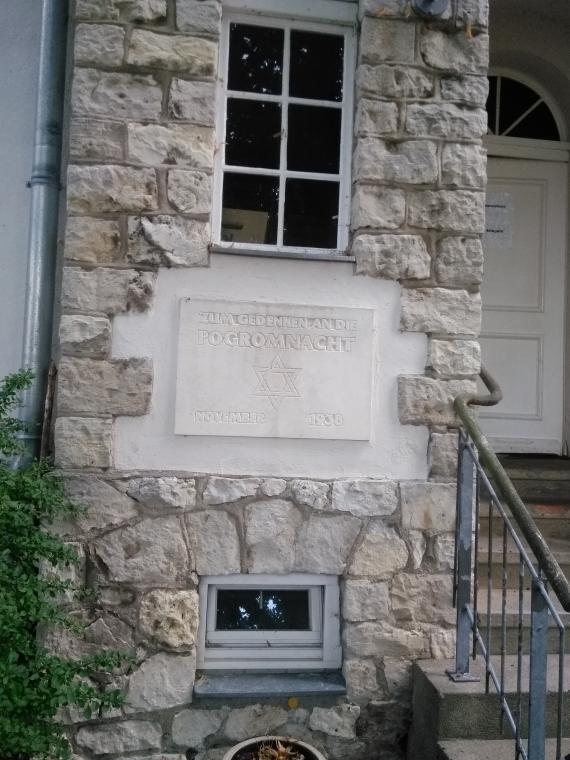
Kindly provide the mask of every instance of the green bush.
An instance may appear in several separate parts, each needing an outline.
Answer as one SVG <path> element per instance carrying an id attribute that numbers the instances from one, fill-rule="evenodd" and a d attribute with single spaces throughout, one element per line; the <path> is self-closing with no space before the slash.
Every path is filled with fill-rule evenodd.
<path id="1" fill-rule="evenodd" d="M 30 386 L 34 375 L 23 370 L 0 381 L 0 757 L 4 760 L 62 760 L 70 756 L 70 749 L 61 726 L 54 718 L 61 707 L 76 706 L 83 710 L 87 718 L 107 708 L 120 705 L 123 696 L 116 690 L 106 690 L 89 679 L 117 667 L 126 658 L 122 654 L 108 652 L 75 660 L 53 655 L 42 645 L 37 635 L 38 629 L 63 626 L 72 629 L 78 628 L 65 611 L 61 596 L 77 593 L 71 581 L 62 580 L 53 569 L 68 567 L 79 561 L 74 549 L 45 529 L 55 518 L 75 516 L 81 509 L 66 498 L 60 481 L 44 461 L 31 463 L 18 469 L 10 468 L 10 458 L 21 450 L 17 436 L 24 426 L 13 415 L 23 391 Z"/>

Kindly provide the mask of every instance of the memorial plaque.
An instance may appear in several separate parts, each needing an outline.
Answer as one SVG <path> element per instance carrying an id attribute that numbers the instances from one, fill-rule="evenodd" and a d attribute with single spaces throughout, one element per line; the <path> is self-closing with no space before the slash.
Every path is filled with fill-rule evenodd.
<path id="1" fill-rule="evenodd" d="M 175 434 L 190 435 L 370 440 L 373 313 L 371 309 L 211 300 L 183 299 L 180 305 L 180 318 L 175 417 Z"/>

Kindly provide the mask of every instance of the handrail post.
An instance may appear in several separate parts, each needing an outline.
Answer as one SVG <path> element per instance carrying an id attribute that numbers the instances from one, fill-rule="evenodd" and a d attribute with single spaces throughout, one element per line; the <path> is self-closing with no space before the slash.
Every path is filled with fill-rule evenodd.
<path id="1" fill-rule="evenodd" d="M 529 707 L 528 760 L 544 760 L 545 755 L 547 675 L 547 659 L 548 617 L 549 613 L 546 601 L 538 583 L 533 580 L 531 598 L 531 629 L 530 652 Z"/>
<path id="2" fill-rule="evenodd" d="M 472 582 L 473 507 L 475 464 L 467 444 L 467 437 L 460 430 L 459 437 L 456 525 L 456 547 L 455 578 L 457 615 L 456 624 L 456 654 L 455 671 L 450 670 L 446 672 L 453 681 L 479 681 L 478 677 L 469 673 L 469 663 L 471 652 L 471 638 L 472 624 L 469 612 L 469 606 L 471 602 Z"/>

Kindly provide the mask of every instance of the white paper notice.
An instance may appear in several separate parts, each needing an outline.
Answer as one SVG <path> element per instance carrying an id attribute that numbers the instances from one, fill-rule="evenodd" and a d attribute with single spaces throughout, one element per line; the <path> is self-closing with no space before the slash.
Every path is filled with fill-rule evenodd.
<path id="1" fill-rule="evenodd" d="M 180 302 L 180 322 L 178 354 L 175 433 L 182 435 L 232 436 L 365 440 L 370 439 L 373 313 L 371 309 L 305 305 L 184 299 Z"/>
<path id="2" fill-rule="evenodd" d="M 486 230 L 484 240 L 484 245 L 490 247 L 502 249 L 508 249 L 512 248 L 513 242 L 513 223 L 514 207 L 513 196 L 509 193 L 488 193 L 486 199 Z"/>

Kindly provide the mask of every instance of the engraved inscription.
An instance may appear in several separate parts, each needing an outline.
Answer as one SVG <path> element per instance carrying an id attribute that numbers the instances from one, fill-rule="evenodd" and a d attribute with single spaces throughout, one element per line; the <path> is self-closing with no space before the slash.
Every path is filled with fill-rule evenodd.
<path id="1" fill-rule="evenodd" d="M 280 304 L 243 303 L 183 298 L 181 302 L 175 419 L 175 433 L 185 435 L 225 435 L 264 437 L 369 439 L 370 419 L 373 313 L 371 309 Z"/>

